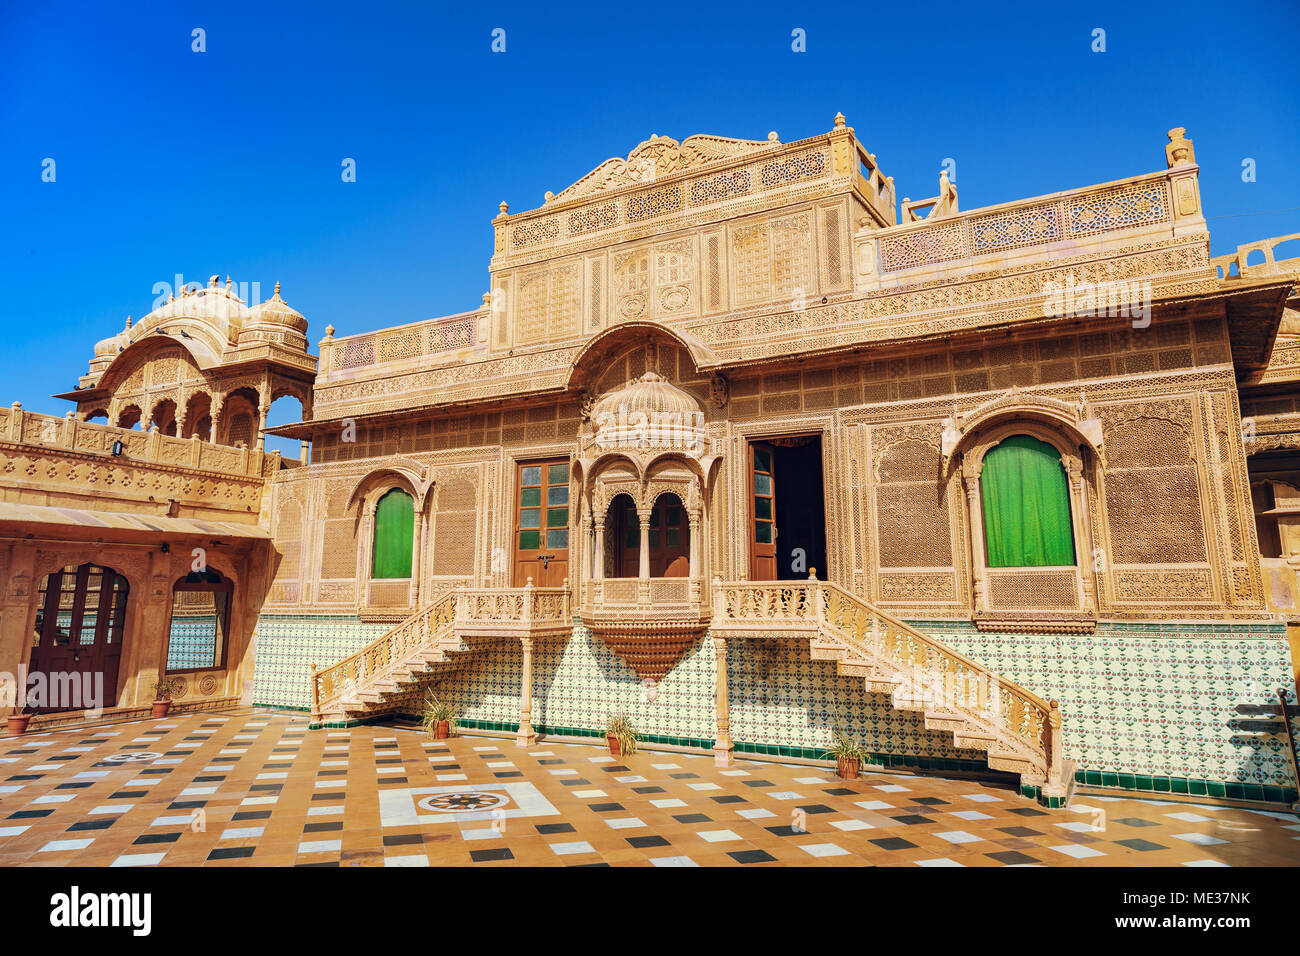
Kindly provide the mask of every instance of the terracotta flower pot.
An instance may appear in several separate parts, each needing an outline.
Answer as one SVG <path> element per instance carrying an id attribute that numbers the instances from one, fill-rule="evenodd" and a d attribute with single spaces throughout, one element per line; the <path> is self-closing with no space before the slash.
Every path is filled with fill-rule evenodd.
<path id="1" fill-rule="evenodd" d="M 448 739 L 450 734 L 450 722 L 443 720 L 436 723 L 434 735 L 434 739 L 439 740 Z"/>
<path id="2" fill-rule="evenodd" d="M 839 758 L 837 761 L 837 772 L 840 778 L 848 780 L 858 778 L 860 769 L 860 761 L 857 759 L 851 759 Z"/>
<path id="3" fill-rule="evenodd" d="M 7 729 L 10 736 L 18 736 L 24 734 L 28 726 L 32 715 L 28 714 L 15 714 L 7 717 Z"/>
<path id="4" fill-rule="evenodd" d="M 155 718 L 162 718 L 168 715 L 172 702 L 170 699 L 164 699 L 162 700 L 156 700 L 152 702 L 152 716 Z"/>
<path id="5" fill-rule="evenodd" d="M 618 737 L 611 735 L 607 735 L 607 739 L 610 755 L 614 757 L 618 757 L 621 756 L 621 745 Z"/>

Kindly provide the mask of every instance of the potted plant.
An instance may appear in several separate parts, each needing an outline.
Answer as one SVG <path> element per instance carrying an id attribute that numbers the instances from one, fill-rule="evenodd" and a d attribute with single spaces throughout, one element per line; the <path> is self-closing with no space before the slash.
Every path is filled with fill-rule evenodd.
<path id="1" fill-rule="evenodd" d="M 867 760 L 868 754 L 863 744 L 836 727 L 834 731 L 833 743 L 829 750 L 824 754 L 824 758 L 834 758 L 837 763 L 837 775 L 844 780 L 856 779 L 859 775 L 861 765 Z"/>
<path id="2" fill-rule="evenodd" d="M 25 733 L 32 716 L 32 708 L 24 701 L 15 713 L 7 716 L 7 728 L 9 736 L 18 736 Z"/>
<path id="3" fill-rule="evenodd" d="M 157 718 L 167 717 L 172 704 L 171 695 L 175 689 L 176 679 L 170 678 L 162 678 L 154 682 L 154 699 L 152 703 L 152 717 Z"/>
<path id="4" fill-rule="evenodd" d="M 639 736 L 633 727 L 628 717 L 624 715 L 614 715 L 608 719 L 605 732 L 611 756 L 617 757 L 630 755 L 635 752 Z"/>
<path id="5" fill-rule="evenodd" d="M 430 694 L 425 699 L 423 722 L 423 729 L 437 740 L 448 739 L 455 725 L 455 714 L 451 705 Z"/>

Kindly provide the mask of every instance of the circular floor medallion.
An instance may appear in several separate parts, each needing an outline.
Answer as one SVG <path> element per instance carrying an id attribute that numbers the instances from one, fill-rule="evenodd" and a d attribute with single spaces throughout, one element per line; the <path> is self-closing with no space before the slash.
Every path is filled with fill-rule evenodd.
<path id="1" fill-rule="evenodd" d="M 452 792 L 429 795 L 420 800 L 417 805 L 424 810 L 439 812 L 480 812 L 493 810 L 504 806 L 510 802 L 507 794 L 498 792 Z"/>
<path id="2" fill-rule="evenodd" d="M 119 753 L 103 758 L 108 762 L 120 763 L 153 761 L 160 758 L 162 754 L 154 752 L 134 752 L 132 753 Z"/>

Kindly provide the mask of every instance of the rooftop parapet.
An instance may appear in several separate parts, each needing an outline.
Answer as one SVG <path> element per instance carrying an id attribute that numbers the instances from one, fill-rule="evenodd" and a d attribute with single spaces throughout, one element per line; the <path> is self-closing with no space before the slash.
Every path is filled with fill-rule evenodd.
<path id="1" fill-rule="evenodd" d="M 856 290 L 861 292 L 974 273 L 1090 253 L 1121 244 L 1136 244 L 1150 238 L 1172 238 L 1206 232 L 1191 144 L 1180 129 L 1170 130 L 1166 171 L 947 215 L 940 214 L 880 230 L 869 222 L 855 235 Z"/>
<path id="2" fill-rule="evenodd" d="M 894 180 L 882 174 L 873 155 L 860 144 L 841 113 L 836 115 L 833 129 L 822 135 L 782 144 L 774 131 L 765 142 L 696 134 L 680 142 L 658 134 L 641 143 L 625 158 L 611 158 L 559 194 L 547 193 L 542 207 L 510 215 L 504 202 L 494 220 L 495 242 L 492 271 L 700 224 L 732 218 L 760 209 L 851 189 L 872 220 L 881 227 L 896 222 Z"/>
<path id="3" fill-rule="evenodd" d="M 163 435 L 156 431 L 144 431 L 78 420 L 71 411 L 64 418 L 24 410 L 16 401 L 11 407 L 0 407 L 0 443 L 39 446 L 48 450 L 107 457 L 132 465 L 148 464 L 200 471 L 222 476 L 268 477 L 280 469 L 280 452 L 263 453 L 244 447 L 232 447 L 203 441 L 198 438 L 182 439 Z M 119 454 L 113 453 L 116 442 L 121 442 Z"/>

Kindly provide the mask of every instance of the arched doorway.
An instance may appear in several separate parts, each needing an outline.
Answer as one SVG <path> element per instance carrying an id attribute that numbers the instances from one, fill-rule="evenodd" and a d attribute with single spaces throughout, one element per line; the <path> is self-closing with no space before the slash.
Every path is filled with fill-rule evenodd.
<path id="1" fill-rule="evenodd" d="M 112 569 L 88 563 L 67 567 L 49 574 L 42 583 L 37 605 L 28 685 L 34 698 L 31 703 L 39 713 L 110 706 L 115 704 L 129 585 L 124 577 Z"/>

